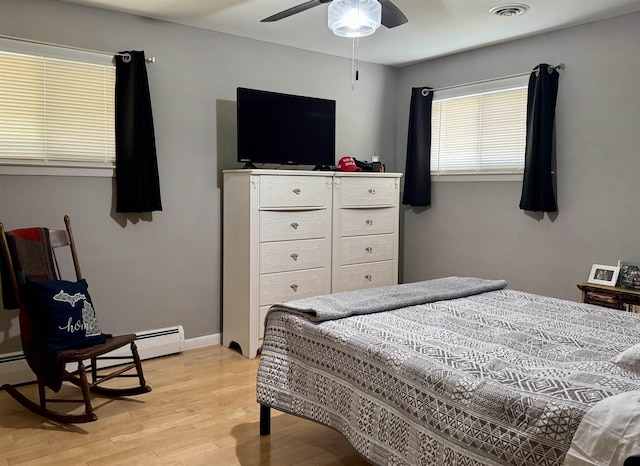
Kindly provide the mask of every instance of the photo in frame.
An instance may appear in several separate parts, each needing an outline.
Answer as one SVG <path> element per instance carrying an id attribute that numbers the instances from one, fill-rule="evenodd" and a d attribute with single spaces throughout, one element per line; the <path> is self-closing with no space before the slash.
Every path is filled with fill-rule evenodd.
<path id="1" fill-rule="evenodd" d="M 636 262 L 620 261 L 619 264 L 620 268 L 619 277 L 619 286 L 626 288 L 640 290 L 640 262 Z"/>
<path id="2" fill-rule="evenodd" d="M 589 277 L 588 282 L 591 283 L 610 286 L 616 286 L 617 281 L 620 270 L 620 267 L 616 266 L 603 265 L 599 264 L 593 264 Z"/>

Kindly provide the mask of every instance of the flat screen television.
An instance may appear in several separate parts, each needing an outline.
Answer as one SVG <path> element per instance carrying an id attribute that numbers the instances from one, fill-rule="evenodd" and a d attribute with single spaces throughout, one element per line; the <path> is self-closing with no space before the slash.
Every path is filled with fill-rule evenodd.
<path id="1" fill-rule="evenodd" d="M 245 168 L 251 168 L 257 164 L 310 165 L 316 168 L 327 168 L 335 164 L 335 131 L 336 101 L 332 100 L 244 88 L 238 87 L 237 92 L 237 161 L 245 163 Z"/>

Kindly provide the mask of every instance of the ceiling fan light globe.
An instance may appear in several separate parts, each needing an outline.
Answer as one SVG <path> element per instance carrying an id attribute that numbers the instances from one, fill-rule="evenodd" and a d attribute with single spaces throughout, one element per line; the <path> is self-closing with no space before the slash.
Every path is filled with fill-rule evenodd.
<path id="1" fill-rule="evenodd" d="M 329 4 L 328 15 L 328 27 L 337 35 L 343 37 L 364 37 L 373 34 L 380 27 L 381 21 L 381 4 L 376 0 L 334 0 Z"/>

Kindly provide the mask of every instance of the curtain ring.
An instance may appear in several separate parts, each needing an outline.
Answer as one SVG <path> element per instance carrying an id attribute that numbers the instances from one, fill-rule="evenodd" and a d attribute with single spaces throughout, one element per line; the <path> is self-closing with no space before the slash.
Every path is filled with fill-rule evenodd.
<path id="1" fill-rule="evenodd" d="M 428 96 L 430 91 L 428 90 L 430 89 L 424 88 L 423 88 L 421 92 L 422 96 L 426 97 L 427 96 Z"/>
<path id="2" fill-rule="evenodd" d="M 548 66 L 547 68 L 548 74 L 552 74 L 554 70 L 554 67 L 553 67 L 549 65 Z"/>
<path id="3" fill-rule="evenodd" d="M 122 54 L 122 61 L 125 63 L 130 63 L 132 59 L 131 55 L 129 53 L 126 53 Z"/>

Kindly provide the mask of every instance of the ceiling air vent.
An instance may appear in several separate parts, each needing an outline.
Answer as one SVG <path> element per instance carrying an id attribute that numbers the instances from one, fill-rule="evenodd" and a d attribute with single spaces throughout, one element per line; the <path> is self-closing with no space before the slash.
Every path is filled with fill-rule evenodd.
<path id="1" fill-rule="evenodd" d="M 497 16 L 506 17 L 517 16 L 526 12 L 531 8 L 525 4 L 506 4 L 505 5 L 501 5 L 494 7 L 489 12 Z"/>

